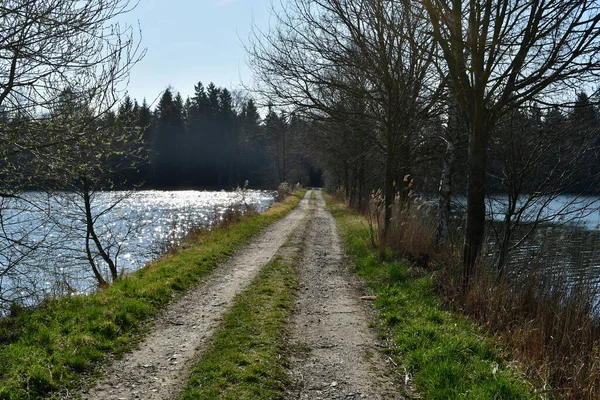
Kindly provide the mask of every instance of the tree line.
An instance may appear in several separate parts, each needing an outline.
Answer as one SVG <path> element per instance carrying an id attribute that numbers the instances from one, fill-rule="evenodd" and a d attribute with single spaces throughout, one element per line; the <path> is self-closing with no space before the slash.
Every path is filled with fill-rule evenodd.
<path id="1" fill-rule="evenodd" d="M 10 180 L 13 187 L 21 185 L 27 189 L 69 189 L 70 180 L 51 175 L 52 158 L 62 157 L 61 165 L 66 166 L 66 160 L 77 169 L 85 160 L 100 158 L 106 168 L 95 176 L 98 186 L 106 189 L 140 187 L 163 189 L 234 188 L 248 182 L 254 188 L 275 188 L 280 182 L 319 183 L 319 172 L 312 165 L 306 146 L 308 125 L 294 115 L 276 111 L 270 106 L 263 120 L 253 99 L 235 98 L 227 88 L 218 88 L 212 82 L 205 88 L 201 82 L 195 86 L 195 94 L 184 101 L 181 95 L 168 87 L 161 95 L 157 105 L 152 111 L 144 98 L 141 104 L 127 96 L 116 106 L 95 117 L 81 92 L 69 88 L 60 93 L 56 102 L 41 118 L 30 118 L 5 112 L 0 114 L 0 119 L 8 131 L 48 132 L 54 131 L 57 143 L 52 152 L 42 157 L 21 151 L 7 157 L 7 165 L 19 165 L 18 170 L 13 168 Z M 69 138 L 73 131 L 79 131 L 81 138 Z"/>
<path id="2" fill-rule="evenodd" d="M 205 88 L 201 81 L 195 87 L 194 95 L 183 100 L 182 96 L 168 88 L 163 92 L 155 109 L 151 111 L 145 100 L 139 105 L 137 101 L 126 97 L 118 109 L 118 117 L 125 116 L 136 121 L 136 125 L 143 128 L 143 148 L 148 157 L 148 163 L 138 171 L 130 172 L 132 182 L 155 188 L 234 188 L 248 181 L 252 187 L 272 188 L 285 181 L 308 183 L 311 165 L 303 149 L 305 129 L 292 114 L 278 113 L 270 106 L 263 121 L 253 99 L 234 94 L 226 88 L 220 88 L 211 83 Z"/>
<path id="3" fill-rule="evenodd" d="M 135 5 L 126 0 L 4 0 L 0 6 L 2 33 L 0 52 L 0 307 L 6 311 L 30 294 L 43 298 L 48 293 L 37 286 L 40 273 L 52 274 L 52 260 L 43 256 L 49 247 L 74 250 L 101 286 L 120 278 L 118 259 L 125 239 L 98 222 L 132 191 L 115 191 L 112 204 L 98 206 L 99 191 L 143 186 L 157 188 L 234 187 L 248 180 L 253 187 L 268 187 L 284 181 L 318 185 L 321 168 L 326 185 L 359 209 L 374 208 L 381 219 L 379 245 L 401 240 L 394 232 L 406 228 L 401 217 L 414 211 L 421 226 L 434 214 L 436 246 L 440 253 L 461 254 L 460 272 L 445 267 L 441 275 L 458 288 L 461 307 L 482 308 L 486 326 L 493 314 L 507 313 L 511 337 L 516 333 L 514 307 L 519 301 L 517 283 L 506 271 L 507 254 L 550 218 L 544 213 L 561 194 L 570 193 L 569 202 L 551 213 L 566 220 L 591 205 L 583 194 L 598 192 L 598 80 L 600 72 L 600 0 L 287 0 L 267 32 L 255 31 L 247 48 L 256 80 L 252 102 L 219 87 L 197 85 L 194 96 L 185 100 L 170 89 L 164 92 L 156 109 L 123 97 L 118 88 L 125 83 L 130 70 L 143 55 L 135 27 L 115 22 Z M 553 343 L 581 349 L 588 361 L 576 363 L 572 377 L 597 379 L 597 339 L 580 346 L 580 332 L 597 332 L 595 302 L 582 303 L 560 323 L 556 310 L 570 303 L 532 281 L 524 285 L 523 324 Z M 472 291 L 487 229 L 495 235 L 498 245 L 491 284 L 479 292 Z M 532 297 L 539 288 L 538 306 L 557 298 L 539 329 L 531 325 Z M 495 210 L 486 203 L 495 196 L 503 200 L 502 224 L 486 224 L 486 215 Z M 472 300 L 478 296 L 509 301 L 494 310 Z M 436 201 L 428 213 L 416 207 L 415 193 Z M 65 230 L 65 238 L 36 234 L 50 227 Z M 465 211 L 458 215 L 452 203 L 457 196 L 465 197 Z M 596 389 L 580 391 L 580 398 L 598 398 Z M 43 196 L 33 199 L 26 190 L 43 189 Z M 28 265 L 30 257 L 41 254 L 42 262 Z M 268 111 L 260 122 L 257 103 Z M 35 214 L 25 229 L 21 219 Z M 555 386 L 571 385 L 571 376 Z M 560 352 L 555 360 L 570 359 Z M 544 356 L 544 370 L 550 364 Z"/>
<path id="4" fill-rule="evenodd" d="M 76 255 L 71 262 L 91 271 L 100 286 L 108 285 L 121 275 L 118 260 L 123 244 L 135 229 L 129 225 L 122 233 L 101 222 L 137 188 L 172 189 L 231 189 L 248 184 L 252 188 L 276 188 L 282 181 L 319 184 L 320 173 L 312 164 L 304 142 L 309 126 L 294 113 L 287 113 L 265 105 L 266 115 L 262 119 L 253 100 L 215 85 L 198 83 L 193 96 L 184 100 L 170 88 L 163 92 L 155 108 L 123 95 L 122 89 L 132 68 L 146 53 L 139 43 L 139 31 L 133 26 L 116 21 L 136 6 L 127 0 L 87 0 L 76 2 L 61 0 L 11 1 L 3 2 L 0 10 L 3 38 L 0 48 L 0 215 L 0 307 L 6 309 L 12 302 L 48 294 L 39 286 L 37 270 L 52 276 L 52 268 L 45 260 L 44 254 L 64 248 Z M 113 191 L 110 203 L 102 202 L 100 193 L 109 190 Z M 60 287 L 69 280 L 57 275 L 55 283 Z"/>
<path id="5" fill-rule="evenodd" d="M 600 70 L 600 2 L 567 1 L 469 1 L 291 0 L 274 17 L 274 26 L 265 32 L 255 31 L 248 49 L 256 80 L 255 92 L 280 107 L 300 114 L 313 124 L 311 139 L 329 185 L 340 187 L 350 202 L 364 208 L 369 190 L 382 188 L 382 238 L 386 242 L 396 204 L 407 208 L 411 192 L 429 193 L 438 197 L 438 241 L 448 240 L 451 196 L 464 194 L 466 201 L 463 234 L 463 292 L 468 291 L 485 235 L 487 196 L 499 191 L 510 194 L 506 224 L 521 220 L 534 204 L 545 207 L 560 193 L 582 193 L 598 191 L 598 172 L 592 166 L 598 162 L 597 95 L 585 95 L 595 90 Z M 509 232 L 506 241 L 515 241 Z M 497 264 L 502 276 L 502 262 Z"/>
<path id="6" fill-rule="evenodd" d="M 255 31 L 248 48 L 259 97 L 310 121 L 312 150 L 323 168 L 326 186 L 370 217 L 366 237 L 386 261 L 392 251 L 406 259 L 410 273 L 423 274 L 441 296 L 444 306 L 474 318 L 505 343 L 527 365 L 536 365 L 532 374 L 557 390 L 553 395 L 585 399 L 598 398 L 597 360 L 598 336 L 598 293 L 591 274 L 576 282 L 566 277 L 571 250 L 586 241 L 565 244 L 565 237 L 576 232 L 581 239 L 590 233 L 556 226 L 598 209 L 598 199 L 599 179 L 598 79 L 600 71 L 600 1 L 518 0 L 289 0 L 273 16 L 269 31 Z M 577 260 L 590 256 L 582 249 Z"/>
<path id="7" fill-rule="evenodd" d="M 117 16 L 129 10 L 127 1 L 112 0 L 112 8 L 93 0 L 74 5 L 60 0 L 7 4 L 3 17 L 10 30 L 4 49 L 0 103 L 2 198 L 8 199 L 28 188 L 67 189 L 80 192 L 86 205 L 94 191 L 144 185 L 155 188 L 231 188 L 249 181 L 253 187 L 272 187 L 283 181 L 318 184 L 320 167 L 328 185 L 339 186 L 350 202 L 364 208 L 371 189 L 382 189 L 383 209 L 382 235 L 385 240 L 391 224 L 394 202 L 407 207 L 410 194 L 419 191 L 438 195 L 439 241 L 447 240 L 452 194 L 465 193 L 467 201 L 464 231 L 464 285 L 466 291 L 484 237 L 486 195 L 498 191 L 510 194 L 507 221 L 519 220 L 526 210 L 518 207 L 522 194 L 530 195 L 528 204 L 543 202 L 560 193 L 593 191 L 598 187 L 594 165 L 597 159 L 596 96 L 584 95 L 594 89 L 599 67 L 599 3 L 571 1 L 479 2 L 340 0 L 292 0 L 278 16 L 271 32 L 256 32 L 248 48 L 257 83 L 253 95 L 268 110 L 262 122 L 255 101 L 215 86 L 196 84 L 194 95 L 187 99 L 167 88 L 155 109 L 126 97 L 121 103 L 115 87 L 144 53 L 136 46 L 132 29 L 102 35 L 98 33 Z M 88 241 L 96 242 L 91 226 Z M 66 39 L 72 46 L 60 46 Z"/>
<path id="8" fill-rule="evenodd" d="M 0 160 L 2 233 L 0 240 L 3 251 L 0 260 L 0 273 L 8 278 L 6 287 L 0 286 L 0 298 L 14 299 L 8 292 L 27 293 L 36 285 L 35 278 L 27 271 L 29 260 L 58 246 L 78 246 L 64 244 L 70 241 L 81 242 L 81 261 L 89 268 L 100 286 L 106 286 L 120 277 L 118 256 L 126 237 L 135 230 L 132 224 L 125 235 L 98 221 L 131 194 L 133 189 L 231 189 L 242 187 L 275 189 L 282 182 L 318 183 L 319 173 L 314 169 L 304 148 L 307 125 L 294 116 L 269 108 L 263 120 L 252 98 L 234 97 L 228 89 L 209 84 L 207 88 L 198 82 L 193 97 L 185 99 L 168 88 L 162 93 L 156 107 L 152 111 L 145 100 L 140 104 L 126 95 L 122 101 L 96 107 L 91 96 L 80 86 L 67 86 L 41 110 L 29 110 L 25 107 L 0 107 L 0 127 L 4 139 L 28 137 L 30 147 L 17 145 Z M 37 215 L 39 227 L 55 226 L 54 237 L 65 236 L 64 241 L 49 241 L 34 234 L 37 229 L 24 231 L 19 225 L 19 215 Z M 114 190 L 114 195 L 108 204 L 98 200 L 100 192 Z M 43 197 L 26 195 L 31 189 L 48 195 Z M 56 201 L 62 204 L 64 210 L 52 210 Z M 17 284 L 19 276 L 25 277 L 26 284 Z"/>

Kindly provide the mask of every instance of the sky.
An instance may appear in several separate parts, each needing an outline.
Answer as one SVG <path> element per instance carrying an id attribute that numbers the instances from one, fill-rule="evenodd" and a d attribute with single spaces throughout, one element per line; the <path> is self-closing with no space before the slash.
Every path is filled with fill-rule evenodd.
<path id="1" fill-rule="evenodd" d="M 246 63 L 247 57 L 243 46 L 248 43 L 249 35 L 253 24 L 262 30 L 268 29 L 270 17 L 271 0 L 140 0 L 136 8 L 122 17 L 125 23 L 141 26 L 141 47 L 146 48 L 147 54 L 132 70 L 127 90 L 130 97 L 141 103 L 144 98 L 155 106 L 162 91 L 169 85 L 184 98 L 193 95 L 195 85 L 200 81 L 206 86 L 212 81 L 216 86 L 231 89 L 240 88 L 242 83 L 249 84 L 252 79 L 252 74 Z"/>

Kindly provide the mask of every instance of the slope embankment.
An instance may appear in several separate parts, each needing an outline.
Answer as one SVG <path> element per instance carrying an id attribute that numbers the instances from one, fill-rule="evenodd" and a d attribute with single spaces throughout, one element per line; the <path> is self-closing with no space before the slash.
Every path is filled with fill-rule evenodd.
<path id="1" fill-rule="evenodd" d="M 108 364 L 129 351 L 160 325 L 151 322 L 170 305 L 218 272 L 231 255 L 244 252 L 244 245 L 270 226 L 277 229 L 273 223 L 287 215 L 299 202 L 304 191 L 275 205 L 268 212 L 243 218 L 238 222 L 195 234 L 182 246 L 105 289 L 89 295 L 48 299 L 34 309 L 16 309 L 13 315 L 0 321 L 0 399 L 38 399 L 50 396 L 71 398 L 77 395 L 72 392 L 106 372 L 98 373 L 98 366 Z M 272 236 L 278 241 L 282 235 L 279 231 Z M 116 373 L 125 376 L 130 372 L 126 369 Z M 171 317 L 172 326 L 181 323 Z M 179 361 L 171 359 L 170 364 L 177 365 Z M 218 304 L 221 300 L 217 299 L 209 304 Z M 270 243 L 256 246 L 271 247 Z M 294 219 L 290 214 L 288 222 Z"/>

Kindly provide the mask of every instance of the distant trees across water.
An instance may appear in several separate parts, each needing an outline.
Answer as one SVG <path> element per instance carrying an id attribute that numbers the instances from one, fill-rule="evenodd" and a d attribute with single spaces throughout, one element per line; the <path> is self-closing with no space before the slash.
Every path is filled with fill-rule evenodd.
<path id="1" fill-rule="evenodd" d="M 168 87 L 162 94 L 155 108 L 151 110 L 145 99 L 141 103 L 128 97 L 123 100 L 113 118 L 136 121 L 136 126 L 143 128 L 143 149 L 147 156 L 147 164 L 126 174 L 129 182 L 152 188 L 233 188 L 248 181 L 251 187 L 275 187 L 283 181 L 319 184 L 319 175 L 311 165 L 304 144 L 306 125 L 293 115 L 277 112 L 270 107 L 264 119 L 260 115 L 255 102 L 211 83 L 205 87 L 201 82 L 195 85 L 194 95 L 185 99 Z"/>

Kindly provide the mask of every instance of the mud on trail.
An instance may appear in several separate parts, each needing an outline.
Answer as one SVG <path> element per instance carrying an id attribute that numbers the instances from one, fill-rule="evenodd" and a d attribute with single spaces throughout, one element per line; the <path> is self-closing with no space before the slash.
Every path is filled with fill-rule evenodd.
<path id="1" fill-rule="evenodd" d="M 379 351 L 380 345 L 375 332 L 368 328 L 373 312 L 371 305 L 359 299 L 361 295 L 367 294 L 364 286 L 349 269 L 350 264 L 341 247 L 334 219 L 326 208 L 320 191 L 316 191 L 316 199 L 309 200 L 315 192 L 309 191 L 298 207 L 287 216 L 274 224 L 221 266 L 201 284 L 168 307 L 156 320 L 148 336 L 133 351 L 100 370 L 101 378 L 94 386 L 62 398 L 71 399 L 138 399 L 151 400 L 178 399 L 193 365 L 207 346 L 225 314 L 232 306 L 235 296 L 247 288 L 263 266 L 276 255 L 294 250 L 284 246 L 291 236 L 305 235 L 292 241 L 302 256 L 297 272 L 300 288 L 296 296 L 295 310 L 289 325 L 289 346 L 291 355 L 288 367 L 293 383 L 286 394 L 287 399 L 400 399 L 399 390 L 390 368 Z"/>
<path id="2" fill-rule="evenodd" d="M 367 293 L 365 286 L 350 269 L 351 263 L 343 252 L 334 218 L 326 208 L 320 191 L 318 191 L 314 217 L 307 230 L 303 260 L 298 269 L 300 288 L 296 301 L 296 310 L 291 322 L 290 335 L 291 347 L 296 350 L 290 361 L 290 370 L 294 383 L 288 394 L 288 398 L 299 399 L 403 399 L 399 394 L 400 388 L 388 365 L 380 352 L 381 344 L 375 332 L 369 328 L 369 322 L 373 317 L 372 306 L 359 298 Z"/>

